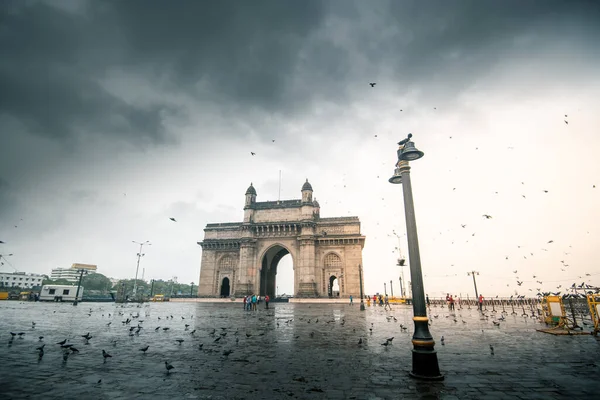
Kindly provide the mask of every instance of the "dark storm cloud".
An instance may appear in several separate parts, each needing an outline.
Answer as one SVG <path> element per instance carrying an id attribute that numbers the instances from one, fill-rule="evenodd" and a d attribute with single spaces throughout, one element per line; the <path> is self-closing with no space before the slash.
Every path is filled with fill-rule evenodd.
<path id="1" fill-rule="evenodd" d="M 298 116 L 311 109 L 313 101 L 322 100 L 344 103 L 351 102 L 372 79 L 381 83 L 376 89 L 402 93 L 425 87 L 431 96 L 441 96 L 450 99 L 494 65 L 504 62 L 516 51 L 526 54 L 547 46 L 547 33 L 556 37 L 572 34 L 574 27 L 583 32 L 584 47 L 590 47 L 598 37 L 598 7 L 592 2 L 524 1 L 393 1 L 389 2 L 307 1 L 185 1 L 130 0 L 90 2 L 84 13 L 73 13 L 42 3 L 2 2 L 0 28 L 0 112 L 21 121 L 32 132 L 52 137 L 66 138 L 79 132 L 110 133 L 131 138 L 141 136 L 160 142 L 166 138 L 165 117 L 174 113 L 182 117 L 188 105 L 170 103 L 165 96 L 142 103 L 123 99 L 106 88 L 105 81 L 115 69 L 135 77 L 159 93 L 185 94 L 196 100 L 215 104 L 221 113 L 241 116 L 252 111 Z M 535 36 L 528 46 L 516 47 L 515 38 L 528 33 Z"/>
<path id="2" fill-rule="evenodd" d="M 166 90 L 185 92 L 217 102 L 231 102 L 275 109 L 283 103 L 287 76 L 294 67 L 298 49 L 306 36 L 322 20 L 322 13 L 318 1 L 298 2 L 241 2 L 223 1 L 209 3 L 194 1 L 115 1 L 111 2 L 92 2 L 84 15 L 70 13 L 43 3 L 35 3 L 31 6 L 10 2 L 3 3 L 0 30 L 0 92 L 0 112 L 20 120 L 31 132 L 61 138 L 76 134 L 78 130 L 126 135 L 144 135 L 159 141 L 164 136 L 163 111 L 173 111 L 174 106 L 162 100 L 150 106 L 132 104 L 108 92 L 101 83 L 111 67 L 143 75 L 151 85 L 154 79 L 167 78 Z"/>

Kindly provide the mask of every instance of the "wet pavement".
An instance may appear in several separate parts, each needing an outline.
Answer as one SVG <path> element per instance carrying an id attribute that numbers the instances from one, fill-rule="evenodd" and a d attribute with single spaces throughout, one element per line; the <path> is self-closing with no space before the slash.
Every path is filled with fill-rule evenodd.
<path id="1" fill-rule="evenodd" d="M 369 307 L 362 313 L 358 305 L 271 303 L 271 310 L 243 311 L 241 303 L 151 303 L 147 304 L 81 303 L 76 307 L 67 303 L 24 303 L 4 301 L 0 303 L 0 397 L 10 399 L 39 398 L 46 399 L 252 399 L 522 399 L 597 398 L 600 390 L 600 341 L 592 336 L 555 336 L 534 331 L 544 325 L 532 319 L 508 314 L 498 327 L 491 322 L 499 316 L 488 311 L 489 319 L 482 319 L 475 309 L 456 310 L 456 319 L 444 308 L 431 308 L 432 331 L 444 382 L 418 382 L 408 376 L 411 366 L 412 307 L 394 305 L 392 311 L 384 311 L 383 307 Z M 80 351 L 63 358 L 64 350 L 56 343 L 66 339 Z M 44 343 L 45 351 L 41 360 L 35 348 Z M 393 343 L 387 347 L 381 344 L 393 335 Z M 10 331 L 26 335 L 11 339 Z M 88 342 L 80 336 L 89 332 L 92 337 Z M 102 349 L 113 356 L 104 361 Z M 165 360 L 174 367 L 168 374 Z M 146 354 L 138 349 L 149 346 Z"/>

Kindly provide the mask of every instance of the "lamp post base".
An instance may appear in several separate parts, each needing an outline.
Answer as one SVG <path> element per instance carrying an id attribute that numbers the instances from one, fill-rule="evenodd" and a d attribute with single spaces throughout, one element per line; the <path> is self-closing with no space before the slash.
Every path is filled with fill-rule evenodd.
<path id="1" fill-rule="evenodd" d="M 408 374 L 413 378 L 422 380 L 437 381 L 444 380 L 444 376 L 440 373 L 437 357 L 437 352 L 435 351 L 412 349 L 412 362 L 413 370 Z"/>
<path id="2" fill-rule="evenodd" d="M 365 311 L 365 307 L 364 303 L 361 303 L 360 306 L 360 311 Z"/>

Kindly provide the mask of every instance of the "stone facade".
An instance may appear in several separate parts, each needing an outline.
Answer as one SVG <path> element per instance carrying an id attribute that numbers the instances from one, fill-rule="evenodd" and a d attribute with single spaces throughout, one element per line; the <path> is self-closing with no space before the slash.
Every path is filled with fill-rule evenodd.
<path id="1" fill-rule="evenodd" d="M 294 276 L 294 296 L 299 297 L 330 297 L 333 280 L 338 279 L 340 297 L 359 297 L 360 291 L 359 267 L 362 263 L 362 251 L 366 238 L 360 234 L 360 220 L 356 217 L 320 218 L 320 204 L 312 198 L 313 190 L 307 179 L 301 189 L 302 199 L 256 202 L 256 189 L 251 184 L 246 193 L 243 222 L 207 224 L 203 241 L 198 243 L 202 248 L 201 268 L 198 295 L 202 297 L 241 296 L 252 294 L 275 296 L 277 265 L 282 256 L 290 254 L 293 260 Z"/>

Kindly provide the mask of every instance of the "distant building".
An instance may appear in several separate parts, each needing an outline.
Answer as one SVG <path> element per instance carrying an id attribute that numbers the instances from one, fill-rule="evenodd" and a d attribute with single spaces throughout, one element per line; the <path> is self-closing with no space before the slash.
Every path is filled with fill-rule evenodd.
<path id="1" fill-rule="evenodd" d="M 30 288 L 41 287 L 43 281 L 46 277 L 45 275 L 21 272 L 15 272 L 11 273 L 5 272 L 0 272 L 0 288 L 9 288 L 13 287 L 26 288 Z"/>
<path id="2" fill-rule="evenodd" d="M 52 269 L 51 274 L 51 279 L 54 280 L 62 279 L 66 280 L 70 282 L 77 282 L 81 273 L 78 271 L 82 269 L 88 272 L 95 272 L 97 269 L 97 265 L 75 263 L 69 268 L 58 268 Z"/>

